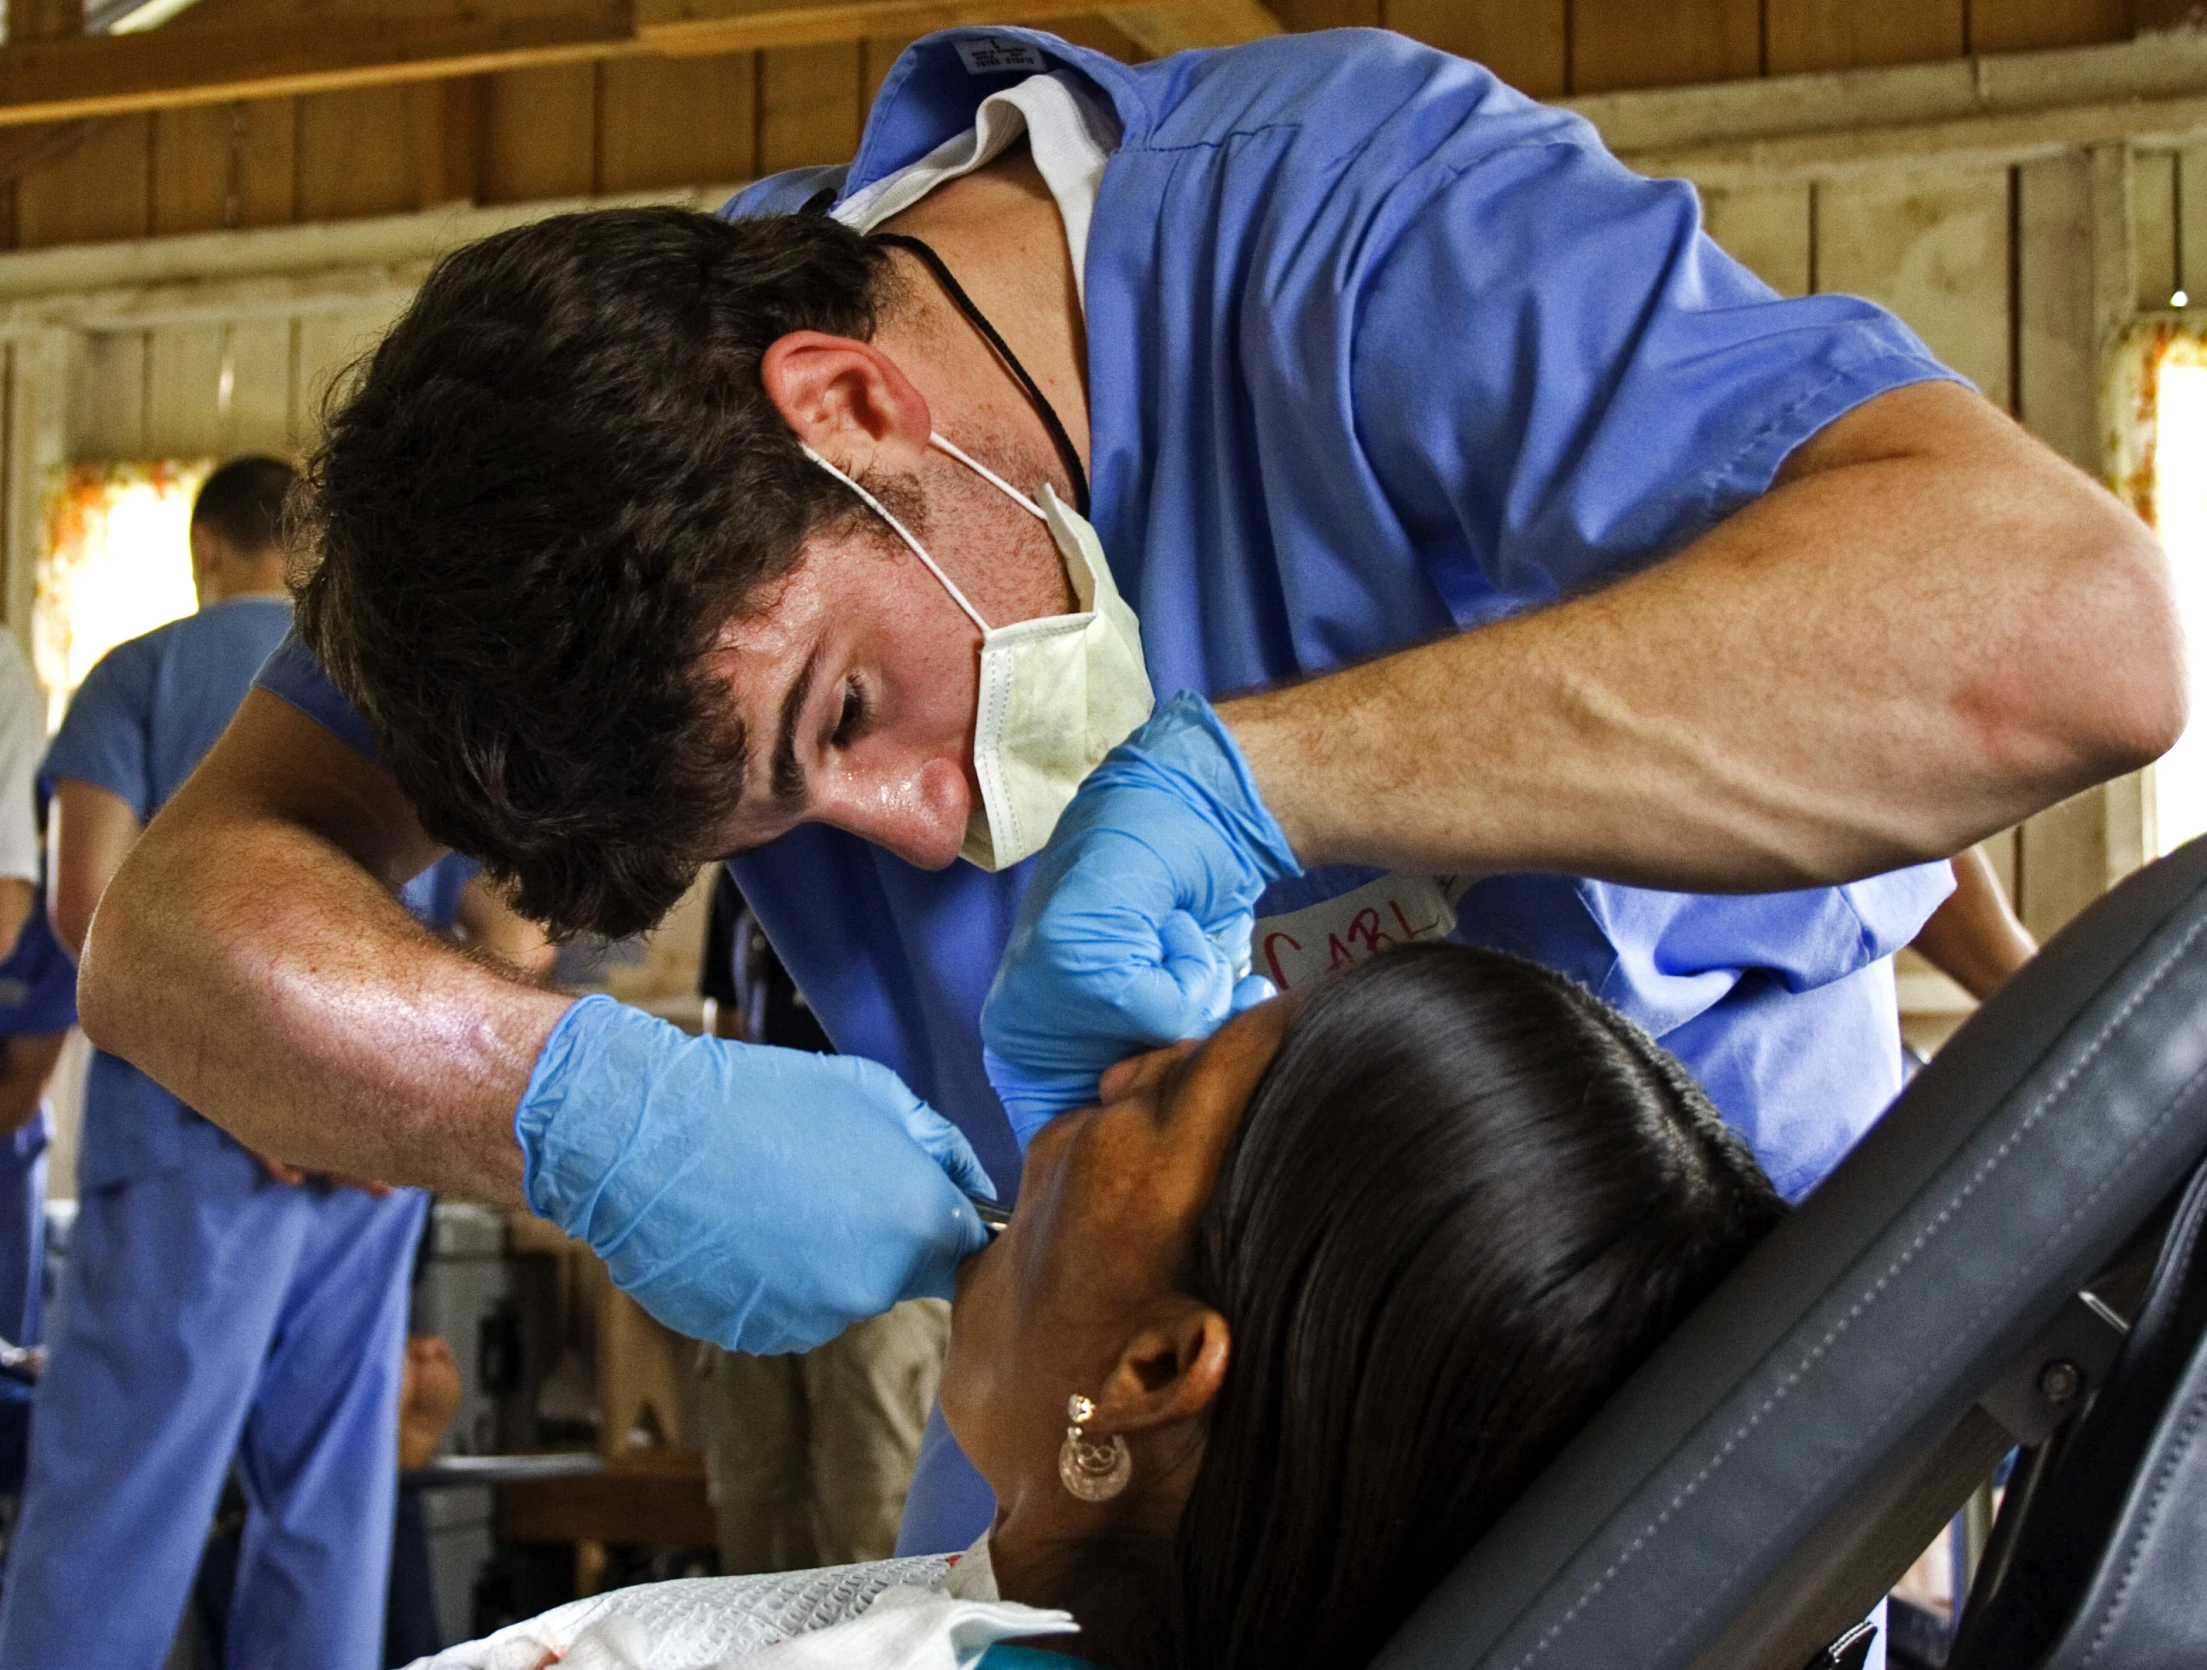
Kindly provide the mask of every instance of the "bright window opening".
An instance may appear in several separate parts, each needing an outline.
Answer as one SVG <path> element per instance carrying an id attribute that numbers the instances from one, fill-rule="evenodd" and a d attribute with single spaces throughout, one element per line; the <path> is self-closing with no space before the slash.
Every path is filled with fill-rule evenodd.
<path id="1" fill-rule="evenodd" d="M 2193 651 L 2191 704 L 2193 719 L 2174 751 L 2157 767 L 2156 795 L 2159 848 L 2163 852 L 2207 831 L 2207 703 L 2198 656 L 2207 648 L 2207 358 L 2196 339 L 2184 338 L 2190 351 L 2182 363 L 2164 363 L 2159 381 L 2155 522 L 2171 557 L 2186 634 Z"/>
<path id="2" fill-rule="evenodd" d="M 2130 336 L 2115 367 L 2116 387 L 2126 396 L 2116 434 L 2118 489 L 2160 535 L 2170 560 L 2180 614 L 2191 649 L 2191 722 L 2178 744 L 2153 767 L 2153 848 L 2162 855 L 2207 831 L 2207 340 L 2193 326 L 2160 322 Z"/>
<path id="3" fill-rule="evenodd" d="M 112 647 L 195 610 L 188 537 L 191 504 L 212 465 L 198 460 L 73 466 L 62 475 L 46 501 L 46 537 L 36 573 L 33 630 L 35 669 L 47 701 L 49 730 L 58 725 L 69 700 L 93 664 Z"/>

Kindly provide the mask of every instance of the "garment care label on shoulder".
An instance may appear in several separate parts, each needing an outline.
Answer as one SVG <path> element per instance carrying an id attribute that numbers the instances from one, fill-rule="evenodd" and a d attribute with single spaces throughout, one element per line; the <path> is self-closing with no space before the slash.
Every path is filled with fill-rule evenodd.
<path id="1" fill-rule="evenodd" d="M 1047 68 L 1044 58 L 1033 46 L 1014 40 L 991 37 L 961 39 L 955 43 L 957 51 L 969 73 L 977 76 L 1010 72 L 1041 72 Z"/>
<path id="2" fill-rule="evenodd" d="M 1456 902 L 1471 884 L 1471 877 L 1387 874 L 1327 901 L 1256 921 L 1252 944 L 1252 972 L 1267 976 L 1285 992 L 1331 970 L 1351 966 L 1396 946 L 1447 936 L 1457 923 Z"/>

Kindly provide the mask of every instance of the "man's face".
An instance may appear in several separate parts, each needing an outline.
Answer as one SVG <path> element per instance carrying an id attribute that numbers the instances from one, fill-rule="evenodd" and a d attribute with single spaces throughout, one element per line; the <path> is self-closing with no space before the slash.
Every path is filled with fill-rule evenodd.
<path id="1" fill-rule="evenodd" d="M 795 568 L 724 627 L 707 665 L 731 696 L 746 733 L 744 796 L 722 839 L 731 854 L 761 846 L 801 822 L 824 822 L 882 846 L 920 868 L 939 869 L 956 860 L 978 794 L 972 752 L 981 634 L 934 575 L 874 519 L 862 516 L 810 541 Z M 1072 606 L 1062 563 L 1043 525 L 955 463 L 928 461 L 911 483 L 926 507 L 914 532 L 992 627 L 1066 611 Z"/>

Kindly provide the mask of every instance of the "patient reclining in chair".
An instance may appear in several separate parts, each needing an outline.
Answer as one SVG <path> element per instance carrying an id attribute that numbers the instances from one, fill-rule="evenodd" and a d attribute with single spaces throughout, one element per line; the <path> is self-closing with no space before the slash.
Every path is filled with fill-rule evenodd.
<path id="1" fill-rule="evenodd" d="M 433 1661 L 488 1670 L 863 1666 L 892 1670 L 1084 1663 L 1126 1670 L 1361 1666 L 1629 1373 L 1784 1213 L 1767 1180 L 1677 1063 L 1636 1027 L 1568 981 L 1503 955 L 1436 943 L 1405 948 L 1242 1015 L 1211 1038 L 1128 1059 L 1103 1077 L 1102 1106 L 1058 1119 L 1034 1139 L 1010 1227 L 960 1270 L 942 1410 L 999 1503 L 991 1533 L 961 1560 L 905 1560 L 820 1573 L 660 1584 L 576 1603 Z"/>

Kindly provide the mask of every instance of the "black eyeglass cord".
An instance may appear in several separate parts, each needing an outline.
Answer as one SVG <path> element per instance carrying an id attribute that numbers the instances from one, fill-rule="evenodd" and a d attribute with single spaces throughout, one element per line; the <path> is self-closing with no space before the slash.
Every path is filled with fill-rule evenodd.
<path id="1" fill-rule="evenodd" d="M 1075 509 L 1085 518 L 1091 509 L 1087 475 L 1067 431 L 1041 388 L 931 246 L 908 234 L 876 232 L 868 240 L 908 251 L 925 265 L 957 309 L 980 334 L 1022 387 L 1045 425 L 1074 489 Z"/>

